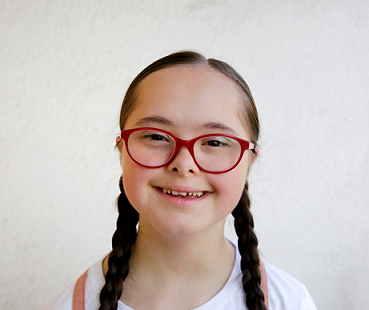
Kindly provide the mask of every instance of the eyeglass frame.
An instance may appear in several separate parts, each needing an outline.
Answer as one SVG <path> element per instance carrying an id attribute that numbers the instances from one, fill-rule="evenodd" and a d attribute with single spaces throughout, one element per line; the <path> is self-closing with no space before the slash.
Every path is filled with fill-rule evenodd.
<path id="1" fill-rule="evenodd" d="M 140 127 L 130 129 L 122 130 L 120 136 L 125 142 L 126 149 L 128 154 L 133 161 L 137 164 L 143 167 L 148 168 L 160 168 L 166 166 L 172 162 L 178 153 L 179 149 L 183 146 L 188 149 L 195 163 L 199 169 L 205 172 L 215 174 L 219 174 L 228 172 L 234 169 L 238 165 L 242 158 L 245 151 L 248 150 L 255 150 L 256 148 L 255 144 L 249 141 L 240 138 L 236 136 L 226 134 L 218 133 L 201 135 L 192 139 L 186 140 L 181 139 L 177 137 L 173 134 L 167 131 L 160 129 L 152 127 Z M 168 160 L 163 164 L 156 166 L 148 166 L 138 162 L 131 154 L 128 145 L 128 140 L 130 135 L 134 132 L 143 130 L 151 130 L 160 132 L 170 136 L 175 141 L 175 147 L 172 154 Z M 194 146 L 197 141 L 203 138 L 213 136 L 228 137 L 234 139 L 240 144 L 241 148 L 239 157 L 235 164 L 230 168 L 223 171 L 210 171 L 204 168 L 198 163 L 194 154 Z"/>

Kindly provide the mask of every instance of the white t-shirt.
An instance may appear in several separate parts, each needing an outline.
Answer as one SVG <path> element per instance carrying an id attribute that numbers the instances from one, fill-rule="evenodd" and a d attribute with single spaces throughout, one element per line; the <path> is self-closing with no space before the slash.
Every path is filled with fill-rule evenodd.
<path id="1" fill-rule="evenodd" d="M 276 267 L 264 262 L 267 276 L 269 304 L 269 310 L 316 310 L 316 307 L 305 286 L 300 282 Z M 218 294 L 201 306 L 192 310 L 243 310 L 247 309 L 245 301 L 245 297 L 241 281 L 242 272 L 241 274 L 240 263 L 241 258 L 236 244 L 230 240 L 235 247 L 236 251 L 236 258 L 232 273 L 226 284 Z M 100 307 L 99 297 L 101 289 L 105 283 L 102 267 L 102 259 L 89 268 L 85 286 L 85 310 L 96 310 Z M 73 291 L 76 283 L 74 282 L 60 294 L 56 296 L 40 310 L 72 310 Z M 118 310 L 134 310 L 120 301 L 118 301 Z"/>

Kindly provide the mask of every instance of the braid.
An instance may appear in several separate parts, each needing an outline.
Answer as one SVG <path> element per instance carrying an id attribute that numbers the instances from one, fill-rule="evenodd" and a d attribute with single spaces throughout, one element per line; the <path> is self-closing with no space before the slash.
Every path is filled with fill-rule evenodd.
<path id="1" fill-rule="evenodd" d="M 119 179 L 119 185 L 121 192 L 117 200 L 119 214 L 116 226 L 117 227 L 112 239 L 112 250 L 109 257 L 108 264 L 109 268 L 106 274 L 105 279 L 106 282 L 100 293 L 100 302 L 101 304 L 99 310 L 116 310 L 118 306 L 118 301 L 122 294 L 123 288 L 123 282 L 127 276 L 129 271 L 129 261 L 131 254 L 131 247 L 136 240 L 137 234 L 136 226 L 138 222 L 138 213 L 131 205 L 124 191 L 122 177 Z"/>
<path id="2" fill-rule="evenodd" d="M 234 223 L 236 232 L 238 236 L 238 241 L 239 251 L 241 255 L 242 284 L 246 297 L 246 303 L 249 310 L 266 310 L 266 307 L 264 303 L 264 295 L 260 287 L 261 277 L 259 266 L 260 261 L 257 249 L 258 241 L 254 229 L 254 223 L 252 215 L 250 211 L 250 200 L 248 192 L 248 182 L 246 182 L 245 187 L 240 200 L 236 207 L 232 213 L 235 219 Z"/>

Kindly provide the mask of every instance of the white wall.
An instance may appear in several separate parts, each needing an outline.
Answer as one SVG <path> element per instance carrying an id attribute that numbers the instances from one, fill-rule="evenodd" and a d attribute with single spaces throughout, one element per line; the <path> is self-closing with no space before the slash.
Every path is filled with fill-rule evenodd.
<path id="1" fill-rule="evenodd" d="M 109 250 L 116 217 L 114 202 L 119 191 L 117 186 L 120 170 L 114 139 L 118 133 L 118 114 L 122 98 L 129 83 L 140 70 L 155 59 L 179 49 L 193 49 L 228 62 L 240 71 L 251 87 L 259 110 L 262 124 L 261 155 L 253 169 L 250 182 L 261 253 L 266 260 L 282 268 L 305 283 L 319 308 L 329 310 L 364 309 L 369 302 L 366 283 L 369 276 L 369 165 L 369 93 L 369 2 L 365 0 L 279 1 L 234 0 L 135 1 L 40 0 L 36 1 L 0 1 L 0 309 L 37 309 Z"/>

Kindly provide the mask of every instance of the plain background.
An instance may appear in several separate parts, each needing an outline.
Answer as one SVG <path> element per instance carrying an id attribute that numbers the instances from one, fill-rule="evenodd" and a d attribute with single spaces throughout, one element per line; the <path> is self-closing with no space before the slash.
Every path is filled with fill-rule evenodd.
<path id="1" fill-rule="evenodd" d="M 182 49 L 191 49 L 228 62 L 237 69 L 249 84 L 259 110 L 262 128 L 260 144 L 261 154 L 251 172 L 250 189 L 262 257 L 305 283 L 320 310 L 365 309 L 369 303 L 367 280 L 369 276 L 369 92 L 369 2 L 365 0 L 280 0 L 276 1 L 164 0 L 114 0 L 100 1 L 80 0 L 0 1 L 0 309 L 38 309 L 102 256 L 108 253 L 117 215 L 115 207 L 120 171 L 118 153 L 114 148 L 114 141 L 119 132 L 118 117 L 121 102 L 129 83 L 146 65 L 167 54 Z M 226 234 L 234 237 L 229 221 Z"/>

